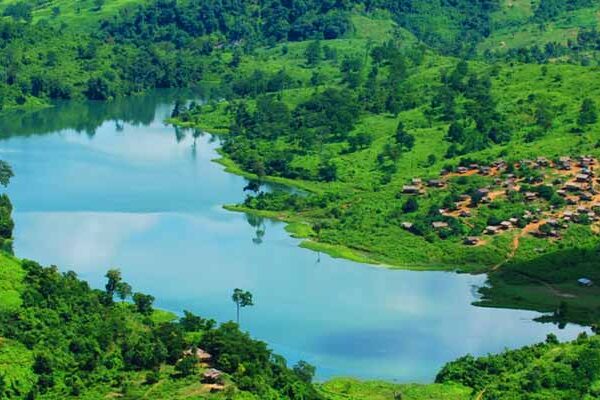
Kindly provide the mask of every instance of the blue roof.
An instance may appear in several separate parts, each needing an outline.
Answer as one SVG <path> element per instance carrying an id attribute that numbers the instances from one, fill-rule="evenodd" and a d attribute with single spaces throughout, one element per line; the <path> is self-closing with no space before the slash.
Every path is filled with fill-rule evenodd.
<path id="1" fill-rule="evenodd" d="M 584 284 L 589 284 L 593 282 L 589 279 L 587 278 L 580 278 L 579 280 L 578 278 L 578 282 Z"/>

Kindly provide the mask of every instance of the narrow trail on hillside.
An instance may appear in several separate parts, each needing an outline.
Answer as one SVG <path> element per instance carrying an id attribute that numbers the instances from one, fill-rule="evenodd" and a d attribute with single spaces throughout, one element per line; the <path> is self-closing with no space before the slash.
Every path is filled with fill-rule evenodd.
<path id="1" fill-rule="evenodd" d="M 507 258 L 500 263 L 491 268 L 492 273 L 497 270 L 514 258 L 519 248 L 521 239 L 527 234 L 539 229 L 539 227 L 545 223 L 545 221 L 541 221 L 527 225 L 513 238 L 511 248 Z M 565 298 L 575 298 L 576 296 L 572 294 L 563 292 L 557 289 L 549 283 L 543 280 L 518 271 L 514 271 L 518 274 L 530 280 L 543 286 L 551 292 L 554 296 Z M 483 396 L 484 391 L 479 396 Z"/>
<path id="2" fill-rule="evenodd" d="M 541 221 L 539 222 L 530 224 L 525 227 L 516 235 L 513 238 L 510 251 L 507 256 L 507 258 L 498 264 L 494 265 L 491 270 L 496 271 L 508 262 L 514 258 L 520 246 L 520 241 L 525 235 L 534 231 L 538 229 L 545 222 Z"/>

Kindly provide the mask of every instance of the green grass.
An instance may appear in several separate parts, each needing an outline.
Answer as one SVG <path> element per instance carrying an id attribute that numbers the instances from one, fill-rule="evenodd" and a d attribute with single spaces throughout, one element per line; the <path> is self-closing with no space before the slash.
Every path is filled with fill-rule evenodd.
<path id="1" fill-rule="evenodd" d="M 477 47 L 480 52 L 487 50 L 504 50 L 512 48 L 527 47 L 537 44 L 541 46 L 549 42 L 554 42 L 566 44 L 568 40 L 575 40 L 580 29 L 598 27 L 600 20 L 600 4 L 562 14 L 558 18 L 543 25 L 530 21 L 536 6 L 529 0 L 505 0 L 500 11 L 493 14 L 492 19 L 494 28 L 492 34 Z"/>
<path id="2" fill-rule="evenodd" d="M 328 382 L 319 386 L 321 393 L 329 400 L 391 400 L 400 394 L 402 400 L 464 400 L 471 399 L 470 395 L 472 390 L 459 385 L 447 384 L 431 384 L 427 385 L 411 384 L 404 384 L 400 385 L 384 382 L 366 382 L 348 378 L 339 378 Z"/>
<path id="3" fill-rule="evenodd" d="M 18 260 L 4 253 L 0 253 L 0 311 L 13 311 L 19 308 L 22 301 L 20 297 L 20 293 L 23 287 L 22 280 L 25 274 Z"/>

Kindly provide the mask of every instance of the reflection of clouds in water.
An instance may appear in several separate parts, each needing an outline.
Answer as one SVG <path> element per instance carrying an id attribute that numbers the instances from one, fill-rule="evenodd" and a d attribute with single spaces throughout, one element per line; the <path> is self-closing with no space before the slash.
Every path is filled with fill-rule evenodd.
<path id="1" fill-rule="evenodd" d="M 65 142 L 89 148 L 97 152 L 107 154 L 112 156 L 126 159 L 130 162 L 162 162 L 186 160 L 194 149 L 194 158 L 209 160 L 214 157 L 214 145 L 210 143 L 209 135 L 199 136 L 195 141 L 191 130 L 180 130 L 184 135 L 178 142 L 175 128 L 157 124 L 159 126 L 146 126 L 138 127 L 128 126 L 125 133 L 114 133 L 114 123 L 106 122 L 98 129 L 93 139 L 81 135 L 68 133 L 63 136 Z"/>
<path id="2" fill-rule="evenodd" d="M 27 226 L 27 235 L 18 239 L 19 246 L 28 248 L 25 252 L 30 257 L 34 258 L 37 252 L 40 261 L 47 260 L 64 268 L 71 268 L 76 267 L 78 272 L 86 272 L 100 264 L 108 267 L 118 249 L 128 238 L 151 228 L 157 222 L 157 216 L 152 214 L 94 213 L 58 213 L 15 213 L 17 231 L 15 235 L 19 235 L 19 226 Z M 19 254 L 19 248 L 15 253 Z"/>

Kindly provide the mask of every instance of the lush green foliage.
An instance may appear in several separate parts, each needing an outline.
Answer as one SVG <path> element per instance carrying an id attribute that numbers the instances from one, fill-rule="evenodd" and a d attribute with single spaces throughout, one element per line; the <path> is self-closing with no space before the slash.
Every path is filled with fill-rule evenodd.
<path id="1" fill-rule="evenodd" d="M 578 340 L 572 343 L 559 344 L 555 336 L 550 334 L 546 342 L 514 351 L 507 351 L 502 354 L 478 358 L 470 356 L 463 357 L 446 365 L 437 376 L 436 381 L 442 383 L 454 382 L 462 384 L 481 394 L 480 399 L 590 399 L 597 398 L 600 394 L 598 385 L 600 381 L 600 342 L 597 336 L 589 338 L 583 333 Z"/>

